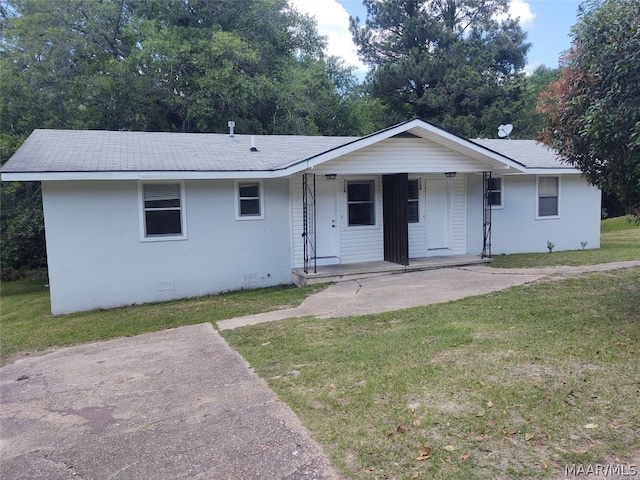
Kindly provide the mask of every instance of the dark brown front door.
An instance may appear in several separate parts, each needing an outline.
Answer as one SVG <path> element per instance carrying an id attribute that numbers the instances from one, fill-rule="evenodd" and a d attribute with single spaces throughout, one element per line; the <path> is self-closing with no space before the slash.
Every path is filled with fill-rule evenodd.
<path id="1" fill-rule="evenodd" d="M 408 220 L 407 216 L 408 200 L 408 173 L 383 175 L 383 214 L 384 236 L 384 260 L 403 265 L 409 265 L 408 251 L 409 247 L 408 236 Z"/>

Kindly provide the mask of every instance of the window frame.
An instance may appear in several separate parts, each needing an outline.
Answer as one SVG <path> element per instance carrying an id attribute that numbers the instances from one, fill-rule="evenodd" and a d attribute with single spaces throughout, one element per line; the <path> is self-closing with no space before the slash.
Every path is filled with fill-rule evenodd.
<path id="1" fill-rule="evenodd" d="M 536 178 L 536 219 L 542 220 L 551 219 L 555 219 L 560 218 L 561 207 L 560 200 L 561 186 L 561 182 L 560 175 L 537 175 Z M 550 196 L 540 197 L 540 180 L 544 178 L 555 178 L 557 181 L 557 191 L 555 196 Z M 553 198 L 556 197 L 556 214 L 552 215 L 540 215 L 540 202 L 541 198 Z"/>
<path id="2" fill-rule="evenodd" d="M 412 178 L 408 179 L 408 183 L 415 182 L 416 184 L 416 198 L 410 198 L 408 190 L 407 197 L 408 199 L 407 218 L 409 224 L 419 224 L 421 219 L 420 218 L 420 198 L 421 184 L 422 182 L 420 178 Z M 417 216 L 415 221 L 409 219 L 409 210 L 410 212 L 409 206 L 412 202 L 416 204 L 416 214 Z"/>
<path id="3" fill-rule="evenodd" d="M 499 192 L 500 196 L 500 203 L 489 203 L 489 206 L 493 209 L 500 209 L 504 208 L 504 177 L 500 176 L 496 177 L 492 177 L 491 179 L 487 179 L 487 183 L 489 180 L 496 181 L 500 181 L 500 188 L 496 190 L 489 190 L 489 186 L 487 184 L 487 190 L 488 194 L 491 192 Z M 490 199 L 490 194 L 487 199 L 488 203 Z"/>
<path id="4" fill-rule="evenodd" d="M 235 215 L 235 219 L 239 221 L 264 220 L 265 218 L 265 211 L 264 188 L 262 179 L 243 179 L 243 180 L 234 180 L 234 193 Z M 243 200 L 258 200 L 259 204 L 259 214 L 242 214 L 241 204 Z M 240 197 L 240 191 L 242 184 L 257 184 L 258 188 L 258 197 Z"/>
<path id="5" fill-rule="evenodd" d="M 369 228 L 376 227 L 378 223 L 377 219 L 376 196 L 376 179 L 351 179 L 345 180 L 346 213 L 347 218 L 346 224 L 347 228 Z M 361 205 L 364 204 L 371 204 L 371 217 L 372 223 L 362 224 L 351 224 L 350 217 L 350 205 Z M 349 196 L 349 186 L 353 184 L 366 184 L 370 185 L 371 197 L 370 201 L 350 201 Z"/>
<path id="6" fill-rule="evenodd" d="M 159 180 L 155 181 L 138 181 L 139 214 L 140 242 L 155 242 L 185 240 L 188 238 L 187 232 L 186 209 L 186 200 L 185 185 L 183 180 Z M 177 184 L 179 188 L 179 198 L 180 204 L 179 206 L 181 234 L 176 234 L 172 233 L 164 234 L 147 235 L 147 228 L 146 215 L 147 211 L 157 211 L 163 209 L 155 208 L 148 209 L 145 204 L 144 185 L 172 185 Z M 175 207 L 170 208 L 175 210 Z"/>

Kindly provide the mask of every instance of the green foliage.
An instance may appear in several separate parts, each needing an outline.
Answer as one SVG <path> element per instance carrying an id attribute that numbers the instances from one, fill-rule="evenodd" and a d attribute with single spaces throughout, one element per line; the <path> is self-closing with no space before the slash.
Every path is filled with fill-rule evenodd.
<path id="1" fill-rule="evenodd" d="M 379 1 L 363 0 L 369 14 L 363 26 L 358 18 L 350 19 L 350 28 L 361 58 L 373 68 L 368 79 L 371 92 L 403 118 L 419 117 L 463 136 L 494 136 L 498 124 L 515 121 L 523 107 L 522 71 L 529 46 L 525 41 L 526 35 L 521 29 L 517 21 L 509 18 L 499 21 L 494 16 L 507 13 L 508 0 L 494 0 L 479 2 L 472 0 L 450 0 L 445 2 L 432 0 Z"/>
<path id="2" fill-rule="evenodd" d="M 40 184 L 36 182 L 3 182 L 0 191 L 2 208 L 0 212 L 0 240 L 2 247 L 0 251 L 0 258 L 3 280 L 12 274 L 12 270 L 23 269 L 36 269 L 46 266 L 46 259 L 44 229 L 44 224 Z"/>
<path id="3" fill-rule="evenodd" d="M 583 5 L 578 22 L 572 29 L 573 45 L 564 58 L 560 78 L 541 95 L 540 110 L 546 117 L 546 125 L 541 137 L 543 141 L 553 147 L 573 165 L 581 170 L 589 181 L 606 192 L 613 192 L 636 216 L 640 215 L 640 38 L 640 0 L 590 0 Z"/>
<path id="4" fill-rule="evenodd" d="M 537 99 L 541 92 L 550 84 L 557 80 L 559 70 L 556 68 L 552 69 L 545 66 L 539 66 L 533 71 L 531 75 L 523 75 L 518 78 L 518 85 L 522 93 L 522 107 L 518 115 L 513 118 L 514 131 L 510 138 L 532 139 L 537 138 L 544 126 L 544 118 L 542 114 L 537 111 Z"/>
<path id="5" fill-rule="evenodd" d="M 384 127 L 381 104 L 358 91 L 354 74 L 336 59 L 323 55 L 324 39 L 318 35 L 314 21 L 290 8 L 285 0 L 217 0 L 199 1 L 169 0 L 8 0 L 0 10 L 0 68 L 3 83 L 0 98 L 0 160 L 3 164 L 35 128 L 200 132 L 226 132 L 228 120 L 236 121 L 238 133 L 285 134 L 363 135 Z M 44 242 L 40 193 L 37 186 L 2 186 L 2 267 L 21 268 L 44 264 Z"/>
<path id="6" fill-rule="evenodd" d="M 48 0 L 11 0 L 3 22 L 1 68 L 7 81 L 1 103 L 3 121 L 2 131 L 26 136 L 35 128 L 66 128 L 123 129 L 153 131 L 224 132 L 228 120 L 233 119 L 243 131 L 254 133 L 327 133 L 327 119 L 335 112 L 346 115 L 350 105 L 340 91 L 351 72 L 333 59 L 323 56 L 324 41 L 317 33 L 314 21 L 288 8 L 286 0 L 251 0 L 192 2 L 169 0 L 69 0 L 53 3 Z M 342 134 L 350 134 L 352 129 L 358 130 L 357 117 L 342 125 Z"/>

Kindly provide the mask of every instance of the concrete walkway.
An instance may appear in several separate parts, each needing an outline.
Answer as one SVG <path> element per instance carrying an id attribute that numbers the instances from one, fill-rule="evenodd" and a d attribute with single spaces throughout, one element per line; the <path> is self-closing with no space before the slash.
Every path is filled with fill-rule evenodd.
<path id="1" fill-rule="evenodd" d="M 309 316 L 320 318 L 329 318 L 378 313 L 450 301 L 500 290 L 553 276 L 640 266 L 640 260 L 576 267 L 556 267 L 513 269 L 503 269 L 482 265 L 419 271 L 351 280 L 332 284 L 327 288 L 309 297 L 298 307 L 220 321 L 216 324 L 220 330 L 232 329 L 248 325 L 285 319 Z"/>
<path id="2" fill-rule="evenodd" d="M 50 354 L 23 358 L 0 369 L 1 426 L 0 478 L 16 480 L 40 478 L 50 480 L 75 479 L 107 480 L 118 479 L 336 479 L 335 472 L 320 448 L 309 436 L 295 415 L 224 341 L 209 323 L 131 337 L 61 349 Z"/>
<path id="3" fill-rule="evenodd" d="M 14 480 L 40 478 L 51 480 L 82 479 L 108 480 L 123 479 L 332 479 L 338 476 L 321 449 L 310 437 L 296 416 L 226 343 L 209 323 L 61 349 L 41 356 L 28 356 L 0 369 L 0 477 Z M 310 297 L 298 308 L 218 322 L 222 329 L 292 317 L 314 316 L 323 318 L 374 313 L 451 300 L 493 291 L 557 275 L 640 266 L 639 261 L 594 266 L 507 270 L 476 266 L 406 273 L 337 283 Z"/>

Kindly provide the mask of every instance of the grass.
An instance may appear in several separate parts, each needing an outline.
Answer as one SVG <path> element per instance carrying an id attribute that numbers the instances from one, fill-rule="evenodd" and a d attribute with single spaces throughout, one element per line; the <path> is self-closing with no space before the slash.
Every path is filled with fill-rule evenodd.
<path id="1" fill-rule="evenodd" d="M 639 460 L 640 452 L 640 267 L 538 283 L 450 303 L 383 314 L 328 320 L 300 319 L 264 324 L 223 332 L 225 337 L 299 416 L 345 478 L 361 479 L 380 478 L 478 479 L 487 478 L 561 478 L 566 464 Z"/>
<path id="2" fill-rule="evenodd" d="M 3 283 L 1 293 L 0 336 L 0 363 L 5 364 L 16 352 L 41 351 L 53 347 L 75 344 L 149 332 L 247 315 L 299 305 L 309 294 L 323 287 L 315 286 L 299 289 L 292 286 L 284 286 L 225 293 L 220 295 L 107 310 L 92 311 L 54 317 L 50 313 L 49 293 L 44 280 L 25 280 Z"/>
<path id="3" fill-rule="evenodd" d="M 403 478 L 457 479 L 561 478 L 565 465 L 640 461 L 640 268 L 586 274 L 548 282 L 539 282 L 492 294 L 443 304 L 376 315 L 325 320 L 295 319 L 222 332 L 229 343 L 241 353 L 300 418 L 346 478 L 362 479 Z M 0 354 L 3 365 L 15 354 L 223 319 L 297 305 L 319 286 L 300 289 L 284 287 L 228 293 L 216 296 L 54 317 L 50 316 L 48 291 L 40 280 L 3 283 L 0 334 Z M 591 250 L 499 258 L 508 266 L 524 266 L 596 263 L 639 258 L 640 229 L 617 218 L 602 222 L 602 251 Z"/>
<path id="4" fill-rule="evenodd" d="M 640 259 L 640 226 L 626 217 L 616 217 L 618 218 L 607 219 L 601 222 L 601 248 L 558 252 L 539 254 L 518 254 L 499 256 L 495 256 L 490 266 L 501 268 L 520 268 L 567 265 L 576 266 L 633 260 Z"/>

